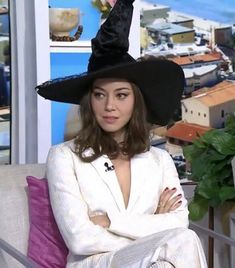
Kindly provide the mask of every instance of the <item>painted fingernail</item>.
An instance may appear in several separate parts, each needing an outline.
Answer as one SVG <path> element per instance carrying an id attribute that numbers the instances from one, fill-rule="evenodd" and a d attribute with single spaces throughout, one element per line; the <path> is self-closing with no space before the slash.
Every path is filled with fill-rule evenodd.
<path id="1" fill-rule="evenodd" d="M 176 202 L 179 203 L 179 204 L 183 202 L 181 201 Z"/>
<path id="2" fill-rule="evenodd" d="M 169 188 L 167 186 L 164 191 L 167 191 Z"/>
<path id="3" fill-rule="evenodd" d="M 172 190 L 176 190 L 175 186 L 173 189 L 172 187 Z"/>
<path id="4" fill-rule="evenodd" d="M 181 194 L 176 195 L 179 197 L 183 195 Z"/>

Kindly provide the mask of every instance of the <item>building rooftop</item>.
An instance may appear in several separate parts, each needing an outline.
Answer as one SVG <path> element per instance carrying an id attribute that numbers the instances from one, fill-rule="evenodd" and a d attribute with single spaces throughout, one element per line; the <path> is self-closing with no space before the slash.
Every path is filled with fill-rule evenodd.
<path id="1" fill-rule="evenodd" d="M 206 54 L 194 55 L 182 57 L 178 57 L 172 58 L 172 62 L 173 61 L 181 66 L 186 65 L 194 64 L 198 62 L 202 62 L 202 63 L 219 61 L 223 60 L 222 55 L 218 52 L 212 52 L 208 54 Z"/>
<path id="2" fill-rule="evenodd" d="M 225 88 L 221 88 L 217 90 L 208 92 L 208 93 L 200 97 L 200 101 L 206 105 L 209 106 L 214 106 L 231 101 L 231 100 L 235 100 L 235 84 L 233 85 L 231 85 Z"/>
<path id="3" fill-rule="evenodd" d="M 229 86 L 234 83 L 233 81 L 225 80 L 217 84 L 212 87 L 204 87 L 197 90 L 193 92 L 192 91 L 192 96 L 195 96 L 210 92 L 210 91 L 214 91 L 220 89 L 225 88 Z"/>
<path id="4" fill-rule="evenodd" d="M 226 80 L 228 81 L 224 81 L 212 87 L 207 89 L 208 90 L 202 89 L 198 94 L 194 94 L 193 98 L 197 99 L 204 104 L 209 107 L 215 106 L 220 104 L 235 100 L 235 83 L 234 81 L 230 81 Z"/>
<path id="5" fill-rule="evenodd" d="M 173 55 L 179 58 L 182 56 L 185 57 L 191 55 L 206 53 L 210 53 L 211 51 L 211 49 L 204 45 L 205 46 L 197 46 L 196 44 L 192 43 L 178 43 L 173 45 L 175 46 L 172 48 L 168 48 L 166 43 L 165 48 L 165 50 L 162 50 L 160 45 L 154 48 L 152 48 L 145 52 L 146 54 L 150 54 L 154 55 L 155 54 L 159 55 L 160 54 L 167 57 L 169 55 Z"/>
<path id="6" fill-rule="evenodd" d="M 213 64 L 209 65 L 208 65 L 192 68 L 185 68 L 183 69 L 185 76 L 186 80 L 188 78 L 191 78 L 195 76 L 202 76 L 211 72 L 212 72 L 217 69 L 217 65 Z"/>
<path id="7" fill-rule="evenodd" d="M 196 139 L 202 135 L 206 132 L 212 129 L 212 128 L 199 125 L 195 124 L 193 124 L 181 121 L 176 123 L 170 128 L 168 130 L 165 137 L 172 138 L 188 142 L 192 142 Z"/>
<path id="8" fill-rule="evenodd" d="M 174 35 L 179 33 L 183 33 L 194 32 L 194 29 L 189 28 L 176 24 L 163 22 L 161 23 L 156 23 L 148 25 L 147 24 L 147 29 L 150 30 L 155 31 L 159 31 L 166 34 L 170 35 Z"/>
<path id="9" fill-rule="evenodd" d="M 195 19 L 191 18 L 193 17 L 187 16 L 184 14 L 178 13 L 171 10 L 169 13 L 168 21 L 172 23 L 185 22 L 193 21 Z"/>

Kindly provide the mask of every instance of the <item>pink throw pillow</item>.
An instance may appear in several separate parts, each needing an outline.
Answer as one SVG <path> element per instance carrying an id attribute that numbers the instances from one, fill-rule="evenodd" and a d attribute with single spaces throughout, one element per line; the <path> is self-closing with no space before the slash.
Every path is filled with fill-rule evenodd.
<path id="1" fill-rule="evenodd" d="M 68 253 L 68 250 L 56 224 L 50 203 L 47 179 L 39 179 L 31 176 L 27 176 L 28 189 L 29 211 L 30 226 L 28 246 L 28 257 L 32 259 L 41 266 L 45 268 L 64 268 L 66 265 L 66 261 Z"/>

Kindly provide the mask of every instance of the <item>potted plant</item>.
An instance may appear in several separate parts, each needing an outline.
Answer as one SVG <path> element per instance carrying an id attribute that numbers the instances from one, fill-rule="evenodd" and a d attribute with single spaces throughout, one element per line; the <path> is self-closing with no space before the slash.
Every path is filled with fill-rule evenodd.
<path id="1" fill-rule="evenodd" d="M 209 207 L 215 208 L 221 206 L 226 201 L 235 201 L 235 190 L 233 178 L 233 174 L 231 162 L 235 155 L 235 113 L 233 113 L 228 115 L 223 129 L 213 129 L 207 132 L 194 141 L 192 145 L 185 146 L 183 149 L 184 156 L 191 166 L 191 174 L 190 179 L 196 182 L 196 186 L 193 199 L 189 204 L 189 218 L 194 221 L 199 220 L 207 213 Z"/>
<path id="2" fill-rule="evenodd" d="M 94 8 L 95 7 L 101 14 L 101 18 L 102 20 L 106 19 L 111 9 L 114 5 L 116 1 L 117 0 L 92 0 L 92 4 Z"/>

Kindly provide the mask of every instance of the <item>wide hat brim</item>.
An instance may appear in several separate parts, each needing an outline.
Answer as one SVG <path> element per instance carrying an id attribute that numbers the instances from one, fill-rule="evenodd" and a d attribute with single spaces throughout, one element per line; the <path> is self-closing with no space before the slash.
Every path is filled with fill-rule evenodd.
<path id="1" fill-rule="evenodd" d="M 37 93 L 47 99 L 55 101 L 75 104 L 79 104 L 83 96 L 87 93 L 95 79 L 100 78 L 122 78 L 134 83 L 138 86 L 144 98 L 148 114 L 148 122 L 161 125 L 166 125 L 172 117 L 176 109 L 180 107 L 180 102 L 184 86 L 184 74 L 182 68 L 174 62 L 168 60 L 150 59 L 152 60 L 136 61 L 104 68 L 97 71 L 50 80 L 36 87 Z"/>

